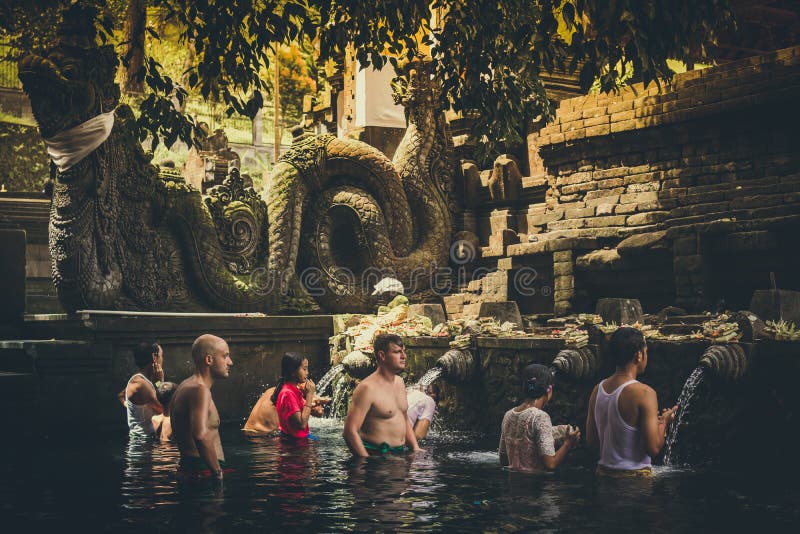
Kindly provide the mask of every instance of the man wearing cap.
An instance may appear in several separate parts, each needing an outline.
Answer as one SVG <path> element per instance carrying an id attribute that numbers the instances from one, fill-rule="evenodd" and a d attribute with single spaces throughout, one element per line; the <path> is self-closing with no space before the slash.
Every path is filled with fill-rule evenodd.
<path id="1" fill-rule="evenodd" d="M 506 412 L 502 422 L 499 450 L 500 464 L 513 470 L 529 472 L 538 472 L 554 469 L 561 464 L 569 450 L 578 444 L 580 437 L 580 431 L 567 426 L 553 427 L 549 416 L 543 409 L 553 396 L 553 374 L 549 367 L 532 363 L 525 368 L 521 377 L 523 401 L 520 405 Z M 556 451 L 556 434 L 559 429 L 563 434 L 563 441 Z"/>

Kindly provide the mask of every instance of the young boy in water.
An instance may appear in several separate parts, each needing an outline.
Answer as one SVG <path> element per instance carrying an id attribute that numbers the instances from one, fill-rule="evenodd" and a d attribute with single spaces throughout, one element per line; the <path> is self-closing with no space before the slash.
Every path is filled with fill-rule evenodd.
<path id="1" fill-rule="evenodd" d="M 425 390 L 415 387 L 411 387 L 407 389 L 408 407 L 407 416 L 418 441 L 426 438 L 436 411 L 439 392 L 438 386 L 431 384 Z"/>
<path id="2" fill-rule="evenodd" d="M 174 393 L 177 388 L 177 384 L 173 382 L 162 382 L 157 388 L 157 398 L 164 408 L 163 414 L 153 416 L 153 425 L 156 430 L 155 436 L 163 443 L 172 440 L 172 429 L 170 417 L 170 402 Z"/>

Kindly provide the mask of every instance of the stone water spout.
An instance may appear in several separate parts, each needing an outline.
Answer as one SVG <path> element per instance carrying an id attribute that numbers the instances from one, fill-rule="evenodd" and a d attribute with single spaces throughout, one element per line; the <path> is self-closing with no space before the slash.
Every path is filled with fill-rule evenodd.
<path id="1" fill-rule="evenodd" d="M 749 357 L 744 348 L 738 344 L 726 344 L 722 345 L 713 345 L 707 349 L 699 361 L 699 365 L 705 368 L 713 374 L 718 377 L 731 382 L 736 382 L 742 378 L 746 372 L 749 366 Z"/>
<path id="2" fill-rule="evenodd" d="M 442 374 L 447 381 L 453 383 L 461 383 L 470 380 L 474 374 L 476 365 L 476 361 L 469 350 L 451 349 L 439 358 L 435 366 L 442 369 Z"/>
<path id="3" fill-rule="evenodd" d="M 565 349 L 560 351 L 554 359 L 551 365 L 561 374 L 577 380 L 588 379 L 594 377 L 599 366 L 598 358 L 592 349 L 588 347 L 582 347 L 575 349 Z"/>
<path id="4" fill-rule="evenodd" d="M 360 351 L 353 351 L 346 355 L 342 360 L 341 364 L 347 374 L 354 378 L 359 379 L 365 378 L 370 374 L 376 370 L 376 362 L 366 354 Z"/>

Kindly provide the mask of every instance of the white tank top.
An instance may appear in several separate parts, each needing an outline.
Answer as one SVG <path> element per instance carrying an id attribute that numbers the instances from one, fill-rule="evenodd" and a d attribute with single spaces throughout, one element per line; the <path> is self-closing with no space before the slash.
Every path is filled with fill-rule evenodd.
<path id="1" fill-rule="evenodd" d="M 618 405 L 619 397 L 623 389 L 638 380 L 631 380 L 619 386 L 612 393 L 606 393 L 603 387 L 603 380 L 598 386 L 595 404 L 594 416 L 600 443 L 600 457 L 599 464 L 612 469 L 635 470 L 651 466 L 651 458 L 646 452 L 643 436 L 640 430 L 627 424 L 620 415 Z"/>
<path id="2" fill-rule="evenodd" d="M 137 405 L 128 399 L 127 391 L 127 387 L 133 379 L 138 376 L 155 389 L 155 387 L 150 380 L 141 373 L 137 373 L 130 378 L 125 390 L 125 404 L 127 411 L 127 420 L 130 435 L 151 436 L 155 434 L 155 429 L 153 425 L 152 418 L 156 413 L 152 408 L 146 405 Z"/>

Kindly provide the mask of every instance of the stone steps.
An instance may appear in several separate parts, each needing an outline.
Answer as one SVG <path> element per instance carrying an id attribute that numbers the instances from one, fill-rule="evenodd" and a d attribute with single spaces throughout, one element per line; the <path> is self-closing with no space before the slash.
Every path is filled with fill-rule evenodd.
<path id="1" fill-rule="evenodd" d="M 58 297 L 57 291 L 51 278 L 44 278 L 40 277 L 32 278 L 29 277 L 26 281 L 26 306 L 25 310 L 27 314 L 61 314 L 66 313 Z"/>
<path id="2" fill-rule="evenodd" d="M 36 199 L 5 197 L 0 197 L 0 219 L 4 218 L 25 230 L 28 243 L 37 243 L 46 244 L 48 240 L 48 227 L 50 208 L 50 199 Z"/>

